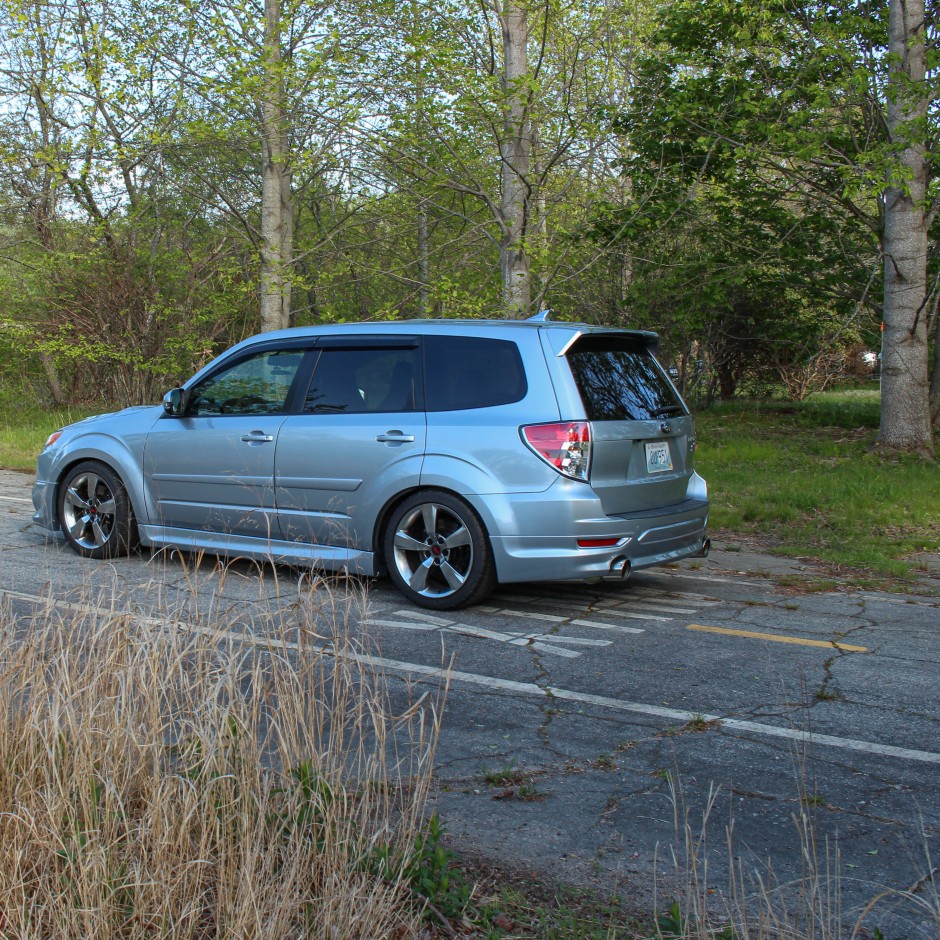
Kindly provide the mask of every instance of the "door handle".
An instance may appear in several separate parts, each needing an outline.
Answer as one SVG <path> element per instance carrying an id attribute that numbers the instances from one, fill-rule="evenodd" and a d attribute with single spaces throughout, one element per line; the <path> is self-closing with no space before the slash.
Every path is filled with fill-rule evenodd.
<path id="1" fill-rule="evenodd" d="M 385 443 L 402 443 L 415 441 L 415 435 L 407 435 L 399 431 L 391 431 L 377 436 L 375 441 Z"/>
<path id="2" fill-rule="evenodd" d="M 272 442 L 275 438 L 272 436 L 260 431 L 255 431 L 241 437 L 241 441 L 248 443 L 257 443 Z"/>

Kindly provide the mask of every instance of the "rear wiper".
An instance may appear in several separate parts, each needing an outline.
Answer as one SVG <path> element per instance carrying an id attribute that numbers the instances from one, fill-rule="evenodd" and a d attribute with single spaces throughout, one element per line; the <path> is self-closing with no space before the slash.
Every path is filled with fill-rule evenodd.
<path id="1" fill-rule="evenodd" d="M 684 414 L 685 412 L 684 407 L 677 405 L 669 405 L 657 409 L 651 413 L 651 416 L 655 418 L 673 414 Z"/>

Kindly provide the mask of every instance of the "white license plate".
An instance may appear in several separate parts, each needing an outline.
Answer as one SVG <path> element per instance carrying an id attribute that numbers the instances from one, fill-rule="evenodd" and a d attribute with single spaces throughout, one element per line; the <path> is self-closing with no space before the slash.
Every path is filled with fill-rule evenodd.
<path id="1" fill-rule="evenodd" d="M 673 466 L 669 449 L 668 442 L 662 441 L 663 442 L 645 443 L 647 469 L 649 473 L 654 473 L 673 470 Z"/>

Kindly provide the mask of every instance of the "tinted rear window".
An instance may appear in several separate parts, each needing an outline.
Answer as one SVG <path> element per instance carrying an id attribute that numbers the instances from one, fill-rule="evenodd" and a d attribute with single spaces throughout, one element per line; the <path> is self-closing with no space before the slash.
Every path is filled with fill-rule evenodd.
<path id="1" fill-rule="evenodd" d="M 525 373 L 518 347 L 511 341 L 474 337 L 452 336 L 428 336 L 424 338 L 427 410 L 435 412 L 463 410 L 495 406 L 519 401 L 526 395 L 527 387 Z"/>
<path id="2" fill-rule="evenodd" d="M 585 337 L 566 354 L 589 419 L 599 421 L 660 419 L 664 417 L 685 414 L 685 408 L 653 357 L 643 343 L 620 337 Z"/>

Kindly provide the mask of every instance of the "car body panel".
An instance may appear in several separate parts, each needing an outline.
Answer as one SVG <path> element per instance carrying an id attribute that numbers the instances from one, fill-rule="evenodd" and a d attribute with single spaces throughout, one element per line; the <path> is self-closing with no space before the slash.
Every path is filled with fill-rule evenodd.
<path id="1" fill-rule="evenodd" d="M 282 416 L 227 416 L 163 419 L 155 423 L 148 436 L 144 454 L 144 479 L 147 496 L 147 522 L 153 526 L 219 532 L 266 539 L 277 535 L 274 483 L 274 465 L 278 432 L 286 419 Z"/>
<path id="2" fill-rule="evenodd" d="M 282 540 L 370 550 L 373 542 L 374 523 L 383 506 L 397 493 L 419 486 L 425 447 L 425 419 L 424 412 L 333 415 L 318 414 L 289 416 L 282 427 L 277 447 L 276 503 Z"/>

